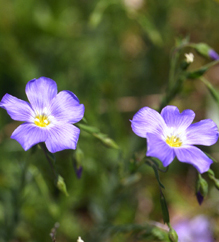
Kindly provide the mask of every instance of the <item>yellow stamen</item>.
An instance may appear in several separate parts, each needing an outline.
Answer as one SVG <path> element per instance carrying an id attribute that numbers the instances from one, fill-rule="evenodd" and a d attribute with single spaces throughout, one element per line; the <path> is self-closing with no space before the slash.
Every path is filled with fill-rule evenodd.
<path id="1" fill-rule="evenodd" d="M 179 147 L 183 144 L 182 143 L 179 137 L 173 136 L 169 137 L 168 135 L 166 141 L 166 142 L 169 146 L 174 147 Z"/>
<path id="2" fill-rule="evenodd" d="M 49 125 L 50 123 L 50 121 L 49 121 L 47 116 L 43 114 L 44 115 L 37 115 L 34 120 L 34 122 L 37 126 L 41 127 L 45 127 Z"/>

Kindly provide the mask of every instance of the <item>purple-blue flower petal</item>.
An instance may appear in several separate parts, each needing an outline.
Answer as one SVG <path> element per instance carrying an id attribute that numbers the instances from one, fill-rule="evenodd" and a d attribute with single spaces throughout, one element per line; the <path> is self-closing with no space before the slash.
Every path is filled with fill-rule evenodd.
<path id="1" fill-rule="evenodd" d="M 173 227 L 176 231 L 178 235 L 179 241 L 180 242 L 211 242 L 215 241 L 213 237 L 213 232 L 212 234 L 211 227 L 212 227 L 208 219 L 208 218 L 203 215 L 200 215 L 190 220 L 184 219 L 178 222 L 177 224 L 173 225 Z"/>
<path id="2" fill-rule="evenodd" d="M 64 123 L 60 123 L 55 125 L 49 129 L 48 137 L 45 143 L 48 149 L 51 153 L 53 153 L 66 149 L 76 149 L 77 143 L 79 138 L 80 130 L 80 129 L 73 125 L 68 123 L 62 124 Z"/>
<path id="3" fill-rule="evenodd" d="M 13 120 L 22 121 L 29 121 L 31 120 L 31 116 L 33 116 L 33 111 L 28 102 L 24 101 L 13 96 L 9 94 L 5 94 L 2 99 L 0 103 L 0 107 L 4 108 Z"/>
<path id="4" fill-rule="evenodd" d="M 83 104 L 80 104 L 78 99 L 75 94 L 69 91 L 60 91 L 52 101 L 50 108 L 49 107 L 52 116 L 54 116 L 57 121 L 65 122 L 68 123 L 74 123 L 78 122 L 83 118 L 85 109 Z"/>
<path id="5" fill-rule="evenodd" d="M 195 113 L 191 110 L 190 109 L 184 110 L 181 114 L 179 111 L 177 107 L 169 105 L 162 109 L 161 114 L 166 124 L 169 128 L 174 128 L 175 130 L 179 129 L 184 130 L 193 122 L 195 115 Z"/>
<path id="6" fill-rule="evenodd" d="M 194 146 L 187 145 L 179 148 L 175 148 L 175 153 L 179 161 L 191 164 L 200 172 L 198 173 L 203 173 L 209 170 L 210 166 L 213 162 L 210 158 L 206 155 L 198 148 Z"/>
<path id="7" fill-rule="evenodd" d="M 162 134 L 164 129 L 166 128 L 166 125 L 163 119 L 160 114 L 156 111 L 148 107 L 143 107 L 136 113 L 131 121 L 131 126 L 134 133 L 139 136 L 145 138 L 147 137 L 147 133 L 151 133 Z"/>
<path id="8" fill-rule="evenodd" d="M 19 142 L 25 151 L 32 147 L 33 146 L 38 143 L 43 142 L 47 139 L 47 129 L 38 127 L 36 125 L 29 123 L 23 123 L 15 129 L 11 136 L 12 139 L 14 139 Z"/>
<path id="9" fill-rule="evenodd" d="M 169 146 L 168 144 L 158 136 L 154 134 L 148 133 L 147 136 L 147 151 L 146 155 L 148 156 L 152 156 L 158 158 L 162 162 L 164 167 L 168 166 L 173 160 L 175 156 L 174 149 Z"/>
<path id="10" fill-rule="evenodd" d="M 203 145 L 208 146 L 212 145 L 216 143 L 218 139 L 218 129 L 216 124 L 210 119 L 206 119 L 193 124 L 192 124 L 187 128 L 186 133 L 186 139 L 185 144 L 194 145 Z"/>
<path id="11" fill-rule="evenodd" d="M 52 100 L 57 94 L 57 86 L 56 82 L 49 78 L 43 77 L 39 77 L 41 78 L 31 80 L 27 83 L 25 91 L 29 101 L 33 109 L 38 112 L 43 110 L 43 108 L 48 107 L 50 104 Z"/>
<path id="12" fill-rule="evenodd" d="M 208 53 L 209 57 L 213 59 L 214 60 L 218 60 L 219 58 L 219 56 L 217 52 L 212 49 L 210 49 Z"/>

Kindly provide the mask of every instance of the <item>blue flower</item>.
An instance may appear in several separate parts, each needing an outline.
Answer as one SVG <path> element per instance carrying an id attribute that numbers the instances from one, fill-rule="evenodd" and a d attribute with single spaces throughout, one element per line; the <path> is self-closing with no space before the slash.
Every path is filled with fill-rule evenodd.
<path id="1" fill-rule="evenodd" d="M 203 215 L 200 215 L 190 220 L 187 220 L 185 219 L 179 222 L 173 226 L 177 233 L 178 234 L 179 242 L 214 242 L 212 230 L 211 229 L 211 225 L 208 219 L 208 218 Z"/>
<path id="2" fill-rule="evenodd" d="M 166 106 L 161 112 L 161 114 L 154 110 L 148 107 L 145 107 L 141 109 L 136 113 L 131 121 L 131 126 L 134 133 L 139 136 L 147 139 L 147 143 L 148 149 L 146 155 L 155 157 L 161 160 L 164 167 L 168 166 L 176 156 L 179 161 L 191 164 L 201 173 L 206 172 L 212 163 L 212 160 L 199 149 L 192 145 L 203 145 L 210 146 L 217 142 L 218 136 L 218 130 L 216 125 L 212 120 L 208 119 L 192 124 L 195 114 L 192 110 L 184 110 L 181 114 L 176 106 Z"/>
<path id="3" fill-rule="evenodd" d="M 34 145 L 41 142 L 45 142 L 48 150 L 53 153 L 66 149 L 76 149 L 77 144 L 79 137 L 80 129 L 72 124 L 80 121 L 84 115 L 84 105 L 79 103 L 79 101 L 75 94 L 69 91 L 62 91 L 57 93 L 57 83 L 51 79 L 45 77 L 41 77 L 38 79 L 33 79 L 27 83 L 25 91 L 30 103 L 19 99 L 9 94 L 5 94 L 0 103 L 0 107 L 5 109 L 13 120 L 22 121 L 25 122 L 16 128 L 12 134 L 11 138 L 17 140 L 21 145 L 25 151 L 32 147 Z"/>

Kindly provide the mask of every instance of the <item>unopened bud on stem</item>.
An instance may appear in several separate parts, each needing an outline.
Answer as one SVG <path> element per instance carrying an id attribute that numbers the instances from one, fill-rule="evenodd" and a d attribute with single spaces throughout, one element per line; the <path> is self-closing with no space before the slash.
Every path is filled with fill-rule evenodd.
<path id="1" fill-rule="evenodd" d="M 173 228 L 170 228 L 168 235 L 171 242 L 178 242 L 178 236 L 176 232 Z"/>

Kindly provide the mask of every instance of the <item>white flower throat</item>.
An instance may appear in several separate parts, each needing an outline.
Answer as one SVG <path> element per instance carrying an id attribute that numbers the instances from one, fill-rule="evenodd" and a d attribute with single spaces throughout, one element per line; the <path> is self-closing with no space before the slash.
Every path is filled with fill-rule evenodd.
<path id="1" fill-rule="evenodd" d="M 44 108 L 42 113 L 40 115 L 37 111 L 37 113 L 34 119 L 34 123 L 38 126 L 40 127 L 44 127 L 48 126 L 51 122 L 52 116 L 50 115 L 48 115 L 48 111 L 47 108 Z"/>

